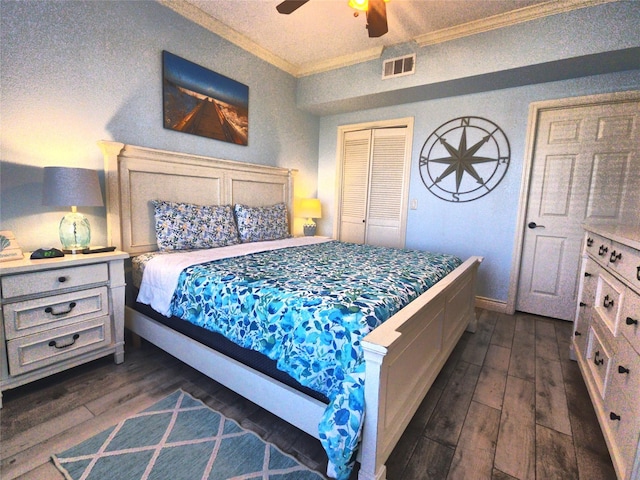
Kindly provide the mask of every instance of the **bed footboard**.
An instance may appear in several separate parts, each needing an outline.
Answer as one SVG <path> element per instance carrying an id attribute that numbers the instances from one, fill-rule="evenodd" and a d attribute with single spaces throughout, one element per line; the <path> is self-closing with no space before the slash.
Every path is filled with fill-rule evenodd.
<path id="1" fill-rule="evenodd" d="M 475 314 L 475 289 L 477 270 L 482 261 L 482 257 L 471 257 L 448 276 L 364 338 L 363 343 L 366 365 L 365 403 L 366 407 L 362 444 L 359 456 L 360 464 L 359 480 L 384 480 L 386 476 L 385 462 L 460 338 L 465 330 L 475 331 L 477 320 Z"/>

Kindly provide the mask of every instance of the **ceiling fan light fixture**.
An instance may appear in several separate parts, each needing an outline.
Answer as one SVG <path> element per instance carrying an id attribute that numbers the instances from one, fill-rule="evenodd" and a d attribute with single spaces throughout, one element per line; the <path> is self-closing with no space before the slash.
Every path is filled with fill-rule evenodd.
<path id="1" fill-rule="evenodd" d="M 368 0 L 349 0 L 349 7 L 350 7 L 357 10 L 363 11 L 367 11 L 368 7 Z"/>
<path id="2" fill-rule="evenodd" d="M 368 11 L 369 7 L 369 0 L 349 0 L 349 7 L 361 11 Z M 384 3 L 387 3 L 391 0 L 384 0 Z"/>

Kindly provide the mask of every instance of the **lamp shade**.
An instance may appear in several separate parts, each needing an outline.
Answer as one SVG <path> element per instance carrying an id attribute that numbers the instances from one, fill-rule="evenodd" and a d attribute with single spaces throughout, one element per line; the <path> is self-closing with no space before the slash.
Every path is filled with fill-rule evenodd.
<path id="1" fill-rule="evenodd" d="M 50 206 L 103 206 L 103 199 L 97 171 L 83 168 L 65 167 L 44 167 L 43 195 L 43 205 Z"/>
<path id="2" fill-rule="evenodd" d="M 296 216 L 308 218 L 321 218 L 321 204 L 319 199 L 299 199 L 296 205 Z"/>

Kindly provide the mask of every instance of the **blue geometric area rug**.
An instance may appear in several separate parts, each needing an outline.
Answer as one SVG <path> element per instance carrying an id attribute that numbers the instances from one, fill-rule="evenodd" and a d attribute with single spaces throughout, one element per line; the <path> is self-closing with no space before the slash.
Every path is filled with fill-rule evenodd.
<path id="1" fill-rule="evenodd" d="M 142 479 L 147 480 L 247 480 L 251 479 L 270 480 L 319 480 L 325 477 L 303 466 L 271 444 L 265 442 L 252 432 L 243 429 L 238 424 L 215 411 L 183 391 L 178 390 L 154 405 L 72 448 L 52 458 L 58 469 L 70 480 Z"/>

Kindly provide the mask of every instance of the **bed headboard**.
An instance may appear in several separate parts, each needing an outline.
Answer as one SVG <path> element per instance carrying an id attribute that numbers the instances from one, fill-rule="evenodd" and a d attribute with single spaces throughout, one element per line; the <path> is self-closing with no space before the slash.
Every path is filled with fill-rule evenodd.
<path id="1" fill-rule="evenodd" d="M 208 157 L 146 148 L 109 141 L 99 141 L 99 145 L 104 155 L 107 210 L 108 244 L 131 254 L 138 254 L 157 250 L 154 214 L 152 199 L 208 205 L 233 205 L 239 203 L 251 206 L 267 206 L 284 201 L 288 208 L 290 229 L 293 224 L 293 180 L 296 170 L 224 160 Z"/>

